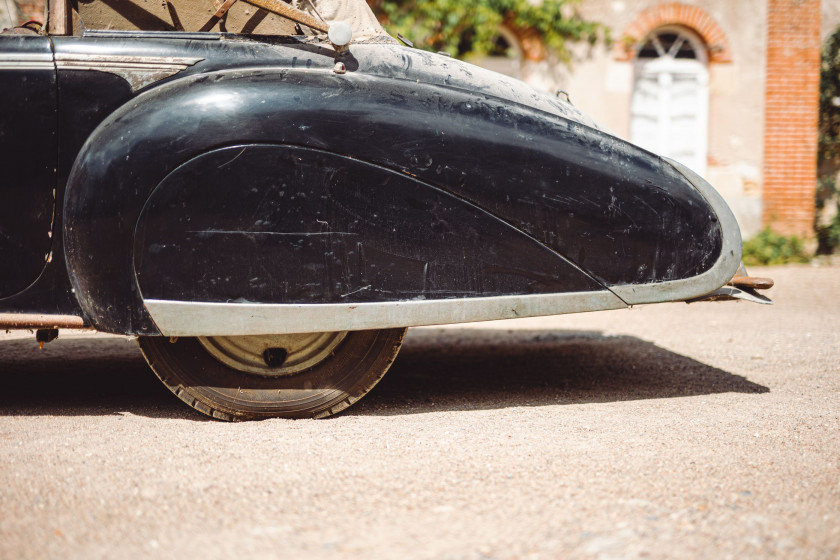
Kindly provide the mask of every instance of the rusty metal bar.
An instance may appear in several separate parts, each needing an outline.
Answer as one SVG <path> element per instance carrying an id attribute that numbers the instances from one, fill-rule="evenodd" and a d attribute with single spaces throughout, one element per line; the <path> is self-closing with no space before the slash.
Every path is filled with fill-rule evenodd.
<path id="1" fill-rule="evenodd" d="M 24 314 L 6 313 L 0 313 L 0 328 L 11 329 L 23 329 L 27 328 L 48 329 L 62 328 L 77 329 L 84 329 L 91 328 L 82 317 L 65 315 Z"/>
<path id="2" fill-rule="evenodd" d="M 329 25 L 300 10 L 297 9 L 279 0 L 242 0 L 257 7 L 262 8 L 296 22 L 307 26 L 315 30 L 325 33 L 329 32 Z"/>
<path id="3" fill-rule="evenodd" d="M 219 21 L 229 10 L 237 0 L 227 0 L 222 4 L 220 5 L 214 15 L 210 17 L 206 23 L 198 30 L 201 32 L 206 32 L 213 28 Z"/>
<path id="4" fill-rule="evenodd" d="M 736 275 L 728 284 L 729 285 L 740 288 L 759 289 L 768 289 L 774 287 L 774 282 L 771 278 L 766 278 L 747 276 Z"/>
<path id="5" fill-rule="evenodd" d="M 213 17 L 218 19 L 222 18 L 233 5 L 237 0 L 226 0 L 217 10 Z"/>

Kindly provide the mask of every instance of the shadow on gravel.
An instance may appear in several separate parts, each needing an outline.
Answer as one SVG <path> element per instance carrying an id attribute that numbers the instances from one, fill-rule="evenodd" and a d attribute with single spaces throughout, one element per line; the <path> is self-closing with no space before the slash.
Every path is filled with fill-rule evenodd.
<path id="1" fill-rule="evenodd" d="M 0 416 L 29 415 L 71 415 L 90 416 L 128 413 L 155 418 L 176 418 L 203 421 L 206 417 L 194 411 L 169 392 L 148 367 L 135 341 L 125 338 L 59 338 L 39 350 L 33 337 L 25 339 L 0 340 Z"/>
<path id="2" fill-rule="evenodd" d="M 519 406 L 539 406 L 698 396 L 722 393 L 768 393 L 769 388 L 631 336 L 606 336 L 599 332 L 578 331 L 452 329 L 412 330 L 391 370 L 368 396 L 345 412 L 350 415 L 394 415 L 440 411 L 491 409 Z"/>
<path id="3" fill-rule="evenodd" d="M 441 328 L 412 330 L 390 372 L 367 397 L 348 410 L 346 415 L 395 415 L 441 411 L 487 409 L 682 397 L 724 393 L 767 393 L 768 388 L 631 336 L 608 336 L 589 331 L 506 330 Z M 171 394 L 147 367 L 134 340 L 115 338 L 60 338 L 39 351 L 33 339 L 0 340 L 0 416 L 25 415 L 103 415 L 127 413 L 149 417 L 211 421 L 191 409 Z"/>

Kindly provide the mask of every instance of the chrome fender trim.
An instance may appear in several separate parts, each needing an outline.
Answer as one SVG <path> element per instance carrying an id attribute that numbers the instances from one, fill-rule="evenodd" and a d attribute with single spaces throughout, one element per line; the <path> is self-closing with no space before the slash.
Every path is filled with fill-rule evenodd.
<path id="1" fill-rule="evenodd" d="M 662 159 L 671 165 L 687 179 L 708 202 L 717 216 L 722 231 L 722 247 L 720 256 L 711 269 L 699 275 L 690 278 L 656 283 L 609 286 L 611 290 L 629 305 L 675 301 L 682 301 L 701 297 L 711 293 L 728 283 L 736 273 L 741 263 L 742 243 L 740 229 L 732 212 L 722 197 L 707 181 L 685 166 L 667 158 Z"/>
<path id="2" fill-rule="evenodd" d="M 105 55 L 61 52 L 56 54 L 56 65 L 60 71 L 75 70 L 108 72 L 117 75 L 127 81 L 133 93 L 152 83 L 174 75 L 203 60 L 203 58 L 187 57 L 124 56 L 118 55 Z"/>
<path id="3" fill-rule="evenodd" d="M 375 329 L 484 321 L 625 308 L 625 303 L 611 292 L 605 290 L 589 292 L 433 300 L 416 300 L 376 303 L 321 304 L 272 304 L 191 302 L 148 299 L 144 301 L 149 313 L 162 334 L 168 336 L 206 336 L 278 334 Z"/>
<path id="4" fill-rule="evenodd" d="M 53 58 L 51 53 L 0 53 L 0 70 L 54 70 Z"/>

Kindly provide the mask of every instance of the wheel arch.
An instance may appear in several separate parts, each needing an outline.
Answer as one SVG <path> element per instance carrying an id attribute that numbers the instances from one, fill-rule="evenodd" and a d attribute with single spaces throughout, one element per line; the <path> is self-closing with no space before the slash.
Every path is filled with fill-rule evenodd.
<path id="1" fill-rule="evenodd" d="M 64 216 L 66 226 L 64 230 L 65 252 L 70 280 L 81 307 L 97 329 L 120 334 L 158 334 L 158 330 L 146 311 L 137 291 L 133 273 L 132 248 L 135 225 L 148 197 L 165 177 L 184 163 L 206 152 L 254 139 L 276 141 L 284 139 L 282 132 L 294 113 L 281 106 L 285 96 L 278 86 L 286 74 L 279 71 L 254 70 L 250 71 L 225 71 L 182 78 L 144 92 L 121 107 L 102 122 L 85 142 L 70 172 L 65 193 Z"/>

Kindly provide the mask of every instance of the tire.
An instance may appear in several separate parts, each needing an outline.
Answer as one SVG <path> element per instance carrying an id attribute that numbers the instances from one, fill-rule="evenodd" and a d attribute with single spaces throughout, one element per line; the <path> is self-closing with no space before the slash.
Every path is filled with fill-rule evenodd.
<path id="1" fill-rule="evenodd" d="M 171 391 L 183 401 L 197 410 L 213 418 L 230 421 L 276 417 L 291 418 L 322 418 L 340 412 L 367 394 L 386 373 L 399 351 L 406 329 L 394 329 L 289 335 L 181 338 L 140 337 L 138 341 L 141 351 L 152 370 Z"/>

